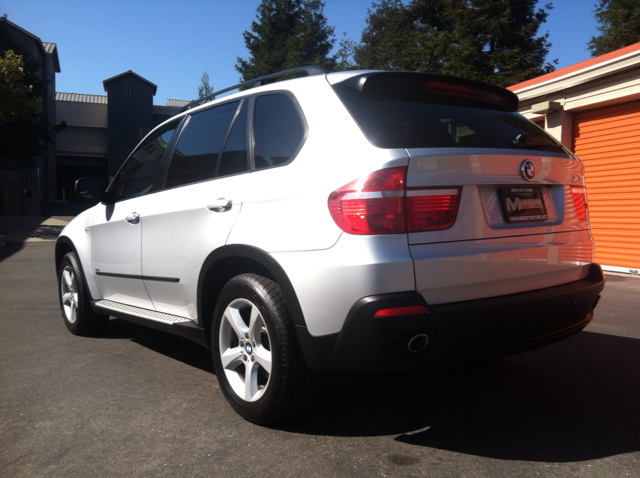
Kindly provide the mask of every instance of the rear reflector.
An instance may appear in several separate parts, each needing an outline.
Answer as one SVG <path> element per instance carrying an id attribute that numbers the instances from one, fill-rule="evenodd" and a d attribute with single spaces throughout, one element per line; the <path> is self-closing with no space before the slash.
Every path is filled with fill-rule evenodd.
<path id="1" fill-rule="evenodd" d="M 415 188 L 406 190 L 406 167 L 396 167 L 377 171 L 362 178 L 355 180 L 331 193 L 328 203 L 331 215 L 338 226 L 347 233 L 360 235 L 381 234 L 391 234 L 442 230 L 453 226 L 456 220 L 461 193 L 461 187 L 431 188 Z"/>
<path id="2" fill-rule="evenodd" d="M 427 308 L 422 305 L 416 305 L 414 306 L 410 306 L 390 308 L 378 310 L 374 315 L 374 317 L 385 317 L 400 316 L 420 314 L 427 314 Z"/>
<path id="3" fill-rule="evenodd" d="M 573 200 L 578 218 L 581 220 L 587 220 L 587 212 L 586 191 L 584 187 L 580 186 L 571 186 L 571 189 Z"/>

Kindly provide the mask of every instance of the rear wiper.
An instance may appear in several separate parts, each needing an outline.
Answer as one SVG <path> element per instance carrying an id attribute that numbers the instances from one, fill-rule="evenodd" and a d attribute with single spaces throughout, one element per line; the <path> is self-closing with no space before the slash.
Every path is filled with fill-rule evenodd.
<path id="1" fill-rule="evenodd" d="M 557 149 L 562 149 L 562 146 L 561 146 L 550 138 L 534 136 L 530 136 L 519 134 L 512 143 L 513 147 L 519 149 L 543 149 L 551 147 Z"/>

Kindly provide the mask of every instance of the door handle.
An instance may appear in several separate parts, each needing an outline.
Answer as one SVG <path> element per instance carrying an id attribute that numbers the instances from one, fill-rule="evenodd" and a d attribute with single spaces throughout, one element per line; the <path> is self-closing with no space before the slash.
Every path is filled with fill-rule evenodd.
<path id="1" fill-rule="evenodd" d="M 126 216 L 125 220 L 131 224 L 138 224 L 140 221 L 140 214 L 136 212 L 134 212 Z"/>
<path id="2" fill-rule="evenodd" d="M 215 212 L 224 212 L 230 210 L 232 207 L 232 200 L 224 198 L 220 198 L 210 203 L 212 204 L 207 205 L 207 208 Z"/>

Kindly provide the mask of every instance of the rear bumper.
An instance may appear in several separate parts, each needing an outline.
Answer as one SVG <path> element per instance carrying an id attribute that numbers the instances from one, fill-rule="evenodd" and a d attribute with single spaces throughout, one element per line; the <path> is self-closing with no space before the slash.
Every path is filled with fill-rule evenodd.
<path id="1" fill-rule="evenodd" d="M 605 280 L 600 266 L 593 263 L 586 278 L 562 285 L 526 292 L 484 299 L 428 306 L 420 294 L 412 292 L 377 295 L 360 299 L 352 308 L 340 333 L 317 337 L 310 336 L 304 327 L 298 327 L 298 334 L 308 362 L 312 368 L 330 371 L 398 369 L 423 366 L 435 362 L 460 360 L 473 357 L 498 357 L 532 349 L 560 340 L 580 331 L 590 322 Z M 375 313 L 381 309 L 410 306 L 423 305 L 427 307 L 428 313 L 391 317 L 374 317 Z M 426 346 L 418 351 L 408 350 L 411 339 L 422 335 L 429 337 Z M 424 342 L 423 338 L 413 344 L 415 348 Z"/>

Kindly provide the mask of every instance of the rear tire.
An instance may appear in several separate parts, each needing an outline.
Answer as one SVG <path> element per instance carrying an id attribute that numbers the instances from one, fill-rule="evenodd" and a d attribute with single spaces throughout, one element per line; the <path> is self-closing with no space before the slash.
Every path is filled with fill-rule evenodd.
<path id="1" fill-rule="evenodd" d="M 105 330 L 110 316 L 95 313 L 90 304 L 90 299 L 85 286 L 84 275 L 79 261 L 75 253 L 71 252 L 63 256 L 58 273 L 58 285 L 60 305 L 64 322 L 68 330 L 74 335 L 87 336 L 95 335 Z"/>
<path id="2" fill-rule="evenodd" d="M 222 290 L 219 296 L 214 314 L 211 341 L 214 364 L 220 387 L 227 400 L 238 414 L 247 420 L 259 424 L 266 424 L 287 419 L 304 411 L 313 403 L 319 388 L 319 376 L 307 368 L 296 334 L 295 327 L 290 317 L 278 284 L 268 279 L 252 274 L 242 274 L 231 279 Z"/>

